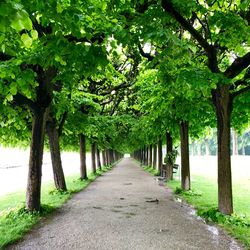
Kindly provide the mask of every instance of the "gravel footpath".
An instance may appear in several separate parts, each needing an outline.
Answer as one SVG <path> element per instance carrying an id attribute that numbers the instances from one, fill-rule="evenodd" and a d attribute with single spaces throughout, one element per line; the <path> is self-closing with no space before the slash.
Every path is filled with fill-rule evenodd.
<path id="1" fill-rule="evenodd" d="M 156 250 L 167 249 L 171 250 L 204 249 L 219 250 L 238 249 L 242 249 L 237 243 L 219 229 L 207 225 L 200 219 L 195 216 L 193 210 L 188 207 L 184 204 L 175 201 L 169 189 L 159 185 L 157 181 L 152 176 L 145 172 L 136 164 L 130 159 L 123 159 L 114 169 L 100 177 L 85 190 L 77 194 L 62 207 L 56 214 L 45 219 L 26 236 L 23 241 L 7 249 L 61 249 L 113 250 Z"/>

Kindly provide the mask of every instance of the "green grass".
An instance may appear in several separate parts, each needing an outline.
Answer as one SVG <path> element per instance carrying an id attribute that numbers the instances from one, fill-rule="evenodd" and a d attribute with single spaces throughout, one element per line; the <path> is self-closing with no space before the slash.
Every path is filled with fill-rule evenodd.
<path id="1" fill-rule="evenodd" d="M 42 206 L 41 207 L 41 212 L 35 212 L 31 213 L 26 211 L 24 202 L 25 198 L 25 192 L 21 191 L 13 193 L 0 197 L 0 249 L 2 249 L 6 246 L 22 238 L 24 234 L 28 232 L 41 218 L 51 213 L 64 204 L 73 194 L 82 190 L 86 187 L 99 176 L 103 173 L 111 169 L 111 165 L 106 167 L 103 167 L 101 171 L 98 170 L 96 174 L 89 174 L 88 180 L 80 180 L 78 175 L 66 177 L 66 181 L 68 190 L 67 192 L 61 192 L 54 189 L 53 181 L 48 182 L 42 186 L 41 199 Z"/>
<path id="2" fill-rule="evenodd" d="M 192 187 L 191 191 L 186 192 L 182 192 L 179 187 L 180 187 L 180 182 L 176 180 L 171 181 L 167 182 L 167 185 L 176 191 L 177 195 L 182 198 L 197 209 L 197 213 L 209 221 L 212 221 L 218 224 L 224 228 L 233 236 L 237 239 L 241 241 L 246 247 L 250 249 L 250 202 L 249 189 L 250 187 L 246 185 L 246 183 L 238 181 L 233 183 L 234 210 L 234 214 L 231 216 L 225 216 L 219 213 L 217 208 L 218 204 L 217 191 L 217 184 L 215 178 L 208 178 L 204 176 L 194 175 L 192 178 L 191 183 Z"/>
<path id="3" fill-rule="evenodd" d="M 143 169 L 147 172 L 155 176 L 158 176 L 159 175 L 159 171 L 150 166 L 143 166 Z"/>

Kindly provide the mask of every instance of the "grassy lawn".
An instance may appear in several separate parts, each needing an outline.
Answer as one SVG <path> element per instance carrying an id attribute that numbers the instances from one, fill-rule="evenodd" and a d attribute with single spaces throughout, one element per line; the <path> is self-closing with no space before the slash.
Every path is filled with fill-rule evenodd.
<path id="1" fill-rule="evenodd" d="M 0 197 L 0 249 L 3 249 L 3 247 L 20 239 L 27 232 L 43 217 L 51 213 L 56 209 L 61 206 L 75 193 L 85 188 L 100 175 L 104 172 L 108 171 L 112 167 L 104 167 L 101 171 L 97 171 L 97 174 L 89 174 L 89 179 L 81 181 L 77 175 L 66 177 L 66 181 L 68 189 L 68 192 L 59 192 L 54 189 L 53 181 L 51 181 L 42 186 L 42 190 L 41 197 L 42 208 L 40 213 L 27 213 L 25 210 L 25 192 L 23 191 L 17 192 Z"/>
<path id="2" fill-rule="evenodd" d="M 206 173 L 202 174 L 193 174 L 191 181 L 191 192 L 180 192 L 179 196 L 180 196 L 190 204 L 196 208 L 199 214 L 207 216 L 209 214 L 210 217 L 208 219 L 216 222 L 224 228 L 233 236 L 244 244 L 250 249 L 250 187 L 247 181 L 238 179 L 233 182 L 233 191 L 234 209 L 234 213 L 231 218 L 220 215 L 217 210 L 217 185 L 216 178 L 210 177 L 206 177 Z M 167 185 L 178 192 L 178 188 L 180 187 L 180 182 L 177 177 L 175 180 L 167 182 Z"/>

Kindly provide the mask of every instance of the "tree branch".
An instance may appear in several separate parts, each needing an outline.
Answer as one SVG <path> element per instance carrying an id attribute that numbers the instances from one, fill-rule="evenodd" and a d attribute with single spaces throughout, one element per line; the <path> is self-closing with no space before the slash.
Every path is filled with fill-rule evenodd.
<path id="1" fill-rule="evenodd" d="M 61 120 L 59 124 L 58 131 L 59 138 L 62 134 L 63 126 L 64 126 L 68 113 L 67 111 L 65 112 L 64 112 Z"/>
<path id="2" fill-rule="evenodd" d="M 228 78 L 232 79 L 239 74 L 246 68 L 250 65 L 250 52 L 249 52 L 242 57 L 239 57 L 234 60 L 234 61 L 227 69 L 224 73 L 224 75 Z"/>
<path id="3" fill-rule="evenodd" d="M 23 95 L 19 93 L 18 93 L 14 96 L 13 97 L 13 102 L 19 106 L 28 106 L 32 111 L 36 111 L 38 108 L 36 104 L 34 103 L 36 102 L 34 102 Z"/>
<path id="4" fill-rule="evenodd" d="M 217 54 L 215 48 L 207 42 L 207 40 L 203 38 L 201 34 L 182 16 L 179 12 L 175 10 L 171 1 L 172 0 L 162 0 L 162 5 L 163 9 L 173 17 L 183 28 L 189 32 L 192 36 L 200 45 L 205 51 L 207 55 L 208 59 L 208 66 L 213 73 L 219 73 L 220 71 L 218 67 L 217 56 Z"/>
<path id="5" fill-rule="evenodd" d="M 112 91 L 114 91 L 125 88 L 132 86 L 133 85 L 125 82 L 123 83 L 122 83 L 119 85 L 115 86 L 112 88 L 111 88 L 105 92 L 99 94 L 102 96 L 106 96 L 105 95 L 111 94 Z"/>
<path id="6" fill-rule="evenodd" d="M 0 61 L 7 61 L 13 58 L 13 56 L 6 54 L 2 52 L 0 52 Z"/>
<path id="7" fill-rule="evenodd" d="M 155 58 L 149 54 L 151 53 L 145 53 L 142 48 L 140 42 L 138 45 L 139 51 L 142 57 L 144 57 L 148 59 L 148 61 L 151 61 Z"/>
<path id="8" fill-rule="evenodd" d="M 101 44 L 103 42 L 105 35 L 103 32 L 102 34 L 98 34 L 94 36 L 90 39 L 85 38 L 87 37 L 78 38 L 72 35 L 73 34 L 69 35 L 63 37 L 68 40 L 70 42 L 83 42 L 94 43 Z"/>
<path id="9" fill-rule="evenodd" d="M 240 86 L 247 85 L 248 84 L 246 80 L 247 79 L 241 79 L 237 81 L 230 85 L 230 90 L 235 90 L 238 89 L 236 88 Z"/>
<path id="10" fill-rule="evenodd" d="M 242 94 L 250 90 L 250 85 L 237 91 L 231 94 L 231 97 L 234 98 L 237 96 Z"/>

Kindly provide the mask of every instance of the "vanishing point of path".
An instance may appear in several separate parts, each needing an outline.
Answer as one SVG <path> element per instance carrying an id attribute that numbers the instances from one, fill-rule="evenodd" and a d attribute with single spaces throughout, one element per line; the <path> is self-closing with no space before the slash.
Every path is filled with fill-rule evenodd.
<path id="1" fill-rule="evenodd" d="M 241 249 L 232 239 L 216 228 L 205 225 L 203 221 L 196 218 L 193 214 L 192 210 L 183 204 L 175 201 L 169 190 L 165 187 L 158 184 L 151 175 L 145 172 L 136 164 L 130 159 L 123 159 L 114 169 L 100 177 L 85 190 L 77 194 L 70 200 L 54 215 L 44 220 L 28 234 L 22 242 L 9 248 L 10 249 L 23 249 L 27 250 L 46 249 L 63 249 L 70 250 L 75 249 L 98 250 L 156 250 L 167 249 L 171 250 L 208 249 L 215 250 L 226 249 Z"/>

